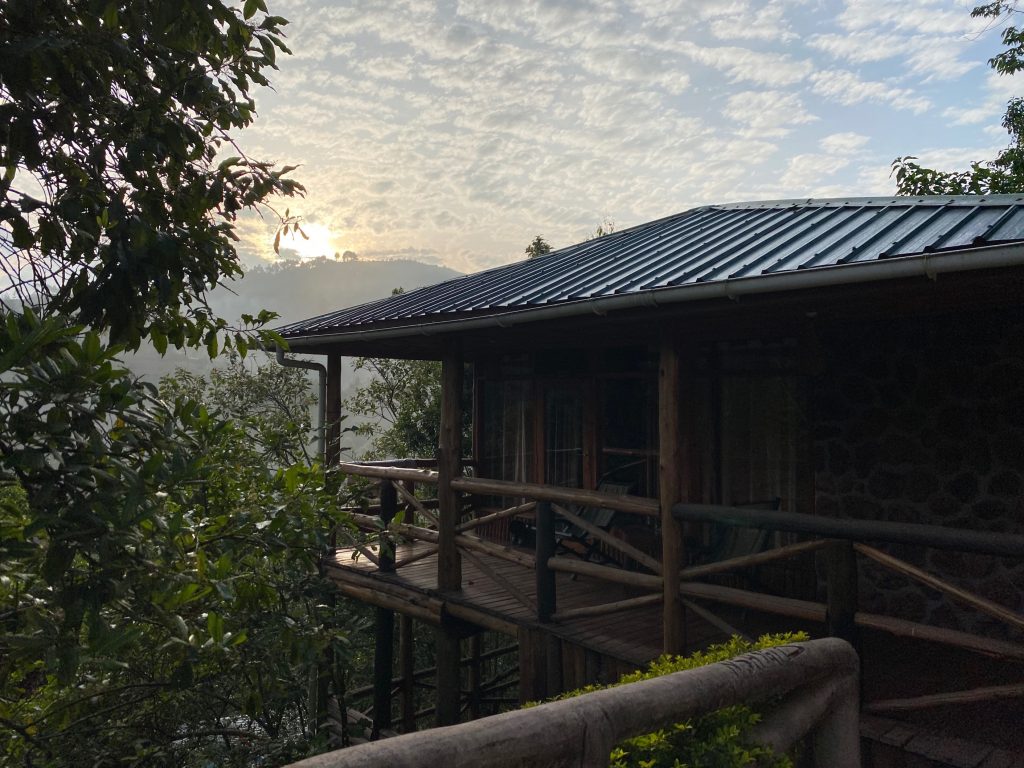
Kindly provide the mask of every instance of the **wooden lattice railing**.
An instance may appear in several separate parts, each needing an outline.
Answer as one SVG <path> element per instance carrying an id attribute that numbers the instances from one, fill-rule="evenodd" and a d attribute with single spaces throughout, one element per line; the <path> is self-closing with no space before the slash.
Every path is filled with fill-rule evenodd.
<path id="1" fill-rule="evenodd" d="M 708 603 L 719 603 L 826 625 L 828 634 L 855 640 L 858 627 L 944 644 L 999 658 L 1024 660 L 1024 644 L 1012 642 L 860 610 L 857 599 L 858 556 L 922 584 L 958 603 L 1024 631 L 1024 615 L 962 588 L 869 545 L 868 542 L 902 543 L 996 556 L 1024 557 L 1024 537 L 918 524 L 829 519 L 805 514 L 704 505 L 678 504 L 672 510 L 679 521 L 799 533 L 815 538 L 753 554 L 687 567 L 679 571 L 679 599 L 688 610 L 729 634 L 745 635 L 708 607 Z M 662 562 L 588 522 L 571 508 L 604 507 L 639 515 L 659 515 L 659 506 L 656 500 L 574 489 L 460 476 L 451 482 L 451 488 L 462 493 L 524 499 L 523 503 L 479 517 L 465 517 L 456 527 L 455 542 L 461 554 L 544 622 L 562 622 L 585 617 L 611 614 L 664 601 Z M 381 480 L 380 516 L 353 514 L 353 518 L 360 527 L 381 533 L 381 544 L 376 552 L 360 544 L 360 550 L 386 572 L 437 553 L 438 518 L 428 503 L 415 497 L 411 483 L 438 484 L 438 474 L 428 469 L 347 464 L 341 471 Z M 801 556 L 820 549 L 826 572 L 827 599 L 822 603 L 702 582 L 705 578 Z M 595 605 L 557 611 L 556 572 L 575 574 L 635 588 L 645 594 Z M 634 570 L 556 554 L 554 520 L 559 515 L 640 567 Z M 965 701 L 989 700 L 1024 695 L 1024 682 L 870 704 L 870 711 L 879 713 Z M 531 515 L 537 530 L 534 553 L 477 537 L 473 532 L 500 520 Z M 536 591 L 528 595 L 487 563 L 488 555 L 534 570 Z M 393 556 L 395 535 L 432 544 L 395 563 Z M 400 501 L 407 507 L 406 521 L 418 517 L 425 525 L 393 521 Z"/>

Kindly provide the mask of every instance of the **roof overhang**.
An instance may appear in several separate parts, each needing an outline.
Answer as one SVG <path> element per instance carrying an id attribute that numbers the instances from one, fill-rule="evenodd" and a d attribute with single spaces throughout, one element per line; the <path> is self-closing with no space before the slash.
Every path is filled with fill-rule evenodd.
<path id="1" fill-rule="evenodd" d="M 379 324 L 319 334 L 298 335 L 286 338 L 291 351 L 318 354 L 333 348 L 387 347 L 412 342 L 431 347 L 444 339 L 473 332 L 514 328 L 569 319 L 651 311 L 661 308 L 719 299 L 734 299 L 758 295 L 770 301 L 770 294 L 784 295 L 815 289 L 921 278 L 935 280 L 939 275 L 1024 266 L 1024 242 L 1011 243 L 894 257 L 869 261 L 723 279 L 708 282 L 652 289 L 647 291 L 570 301 L 492 313 L 442 319 L 427 318 L 387 325 Z"/>

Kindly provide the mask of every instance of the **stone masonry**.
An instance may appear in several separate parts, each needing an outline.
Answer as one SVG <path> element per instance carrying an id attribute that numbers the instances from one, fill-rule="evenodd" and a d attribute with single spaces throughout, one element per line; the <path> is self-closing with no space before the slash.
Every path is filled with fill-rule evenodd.
<path id="1" fill-rule="evenodd" d="M 816 512 L 827 516 L 926 523 L 1024 535 L 1024 309 L 926 317 L 915 321 L 855 323 L 820 328 L 819 336 L 824 365 L 813 377 L 810 422 L 814 431 Z M 938 593 L 861 558 L 861 604 L 866 609 L 936 625 L 1007 638 L 1021 636 L 1000 623 L 947 601 Z M 889 546 L 890 553 L 1001 604 L 1024 612 L 1024 563 L 984 556 L 906 546 Z"/>

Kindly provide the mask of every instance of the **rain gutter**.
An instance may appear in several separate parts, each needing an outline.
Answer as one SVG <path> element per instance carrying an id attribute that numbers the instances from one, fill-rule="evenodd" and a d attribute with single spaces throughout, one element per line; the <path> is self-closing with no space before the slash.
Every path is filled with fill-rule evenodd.
<path id="1" fill-rule="evenodd" d="M 492 328 L 506 328 L 536 322 L 639 308 L 649 308 L 717 298 L 737 299 L 743 296 L 925 276 L 933 281 L 939 274 L 1024 265 L 1024 242 L 883 259 L 871 261 L 725 279 L 708 282 L 653 289 L 642 292 L 586 299 L 457 320 L 418 323 L 392 327 L 297 336 L 287 339 L 291 348 L 345 342 L 359 342 L 435 335 Z"/>
<path id="2" fill-rule="evenodd" d="M 327 370 L 323 364 L 307 361 L 286 358 L 284 350 L 280 346 L 276 346 L 276 361 L 281 365 L 287 368 L 294 368 L 317 371 L 318 378 L 317 421 L 316 425 L 317 445 L 317 454 L 321 462 L 325 462 L 325 433 L 326 411 L 326 392 Z"/>

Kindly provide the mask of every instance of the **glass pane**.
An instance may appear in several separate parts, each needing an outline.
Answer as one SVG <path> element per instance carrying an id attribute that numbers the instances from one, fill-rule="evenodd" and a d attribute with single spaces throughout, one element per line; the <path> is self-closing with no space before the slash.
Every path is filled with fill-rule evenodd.
<path id="1" fill-rule="evenodd" d="M 582 395 L 577 387 L 553 386 L 545 394 L 545 480 L 546 484 L 570 487 L 582 487 L 583 477 L 583 439 L 582 432 L 583 410 Z"/>
<path id="2" fill-rule="evenodd" d="M 522 381 L 486 381 L 483 388 L 484 395 L 481 440 L 480 473 L 484 477 L 512 481 L 527 482 L 533 480 L 533 413 L 530 383 Z"/>

